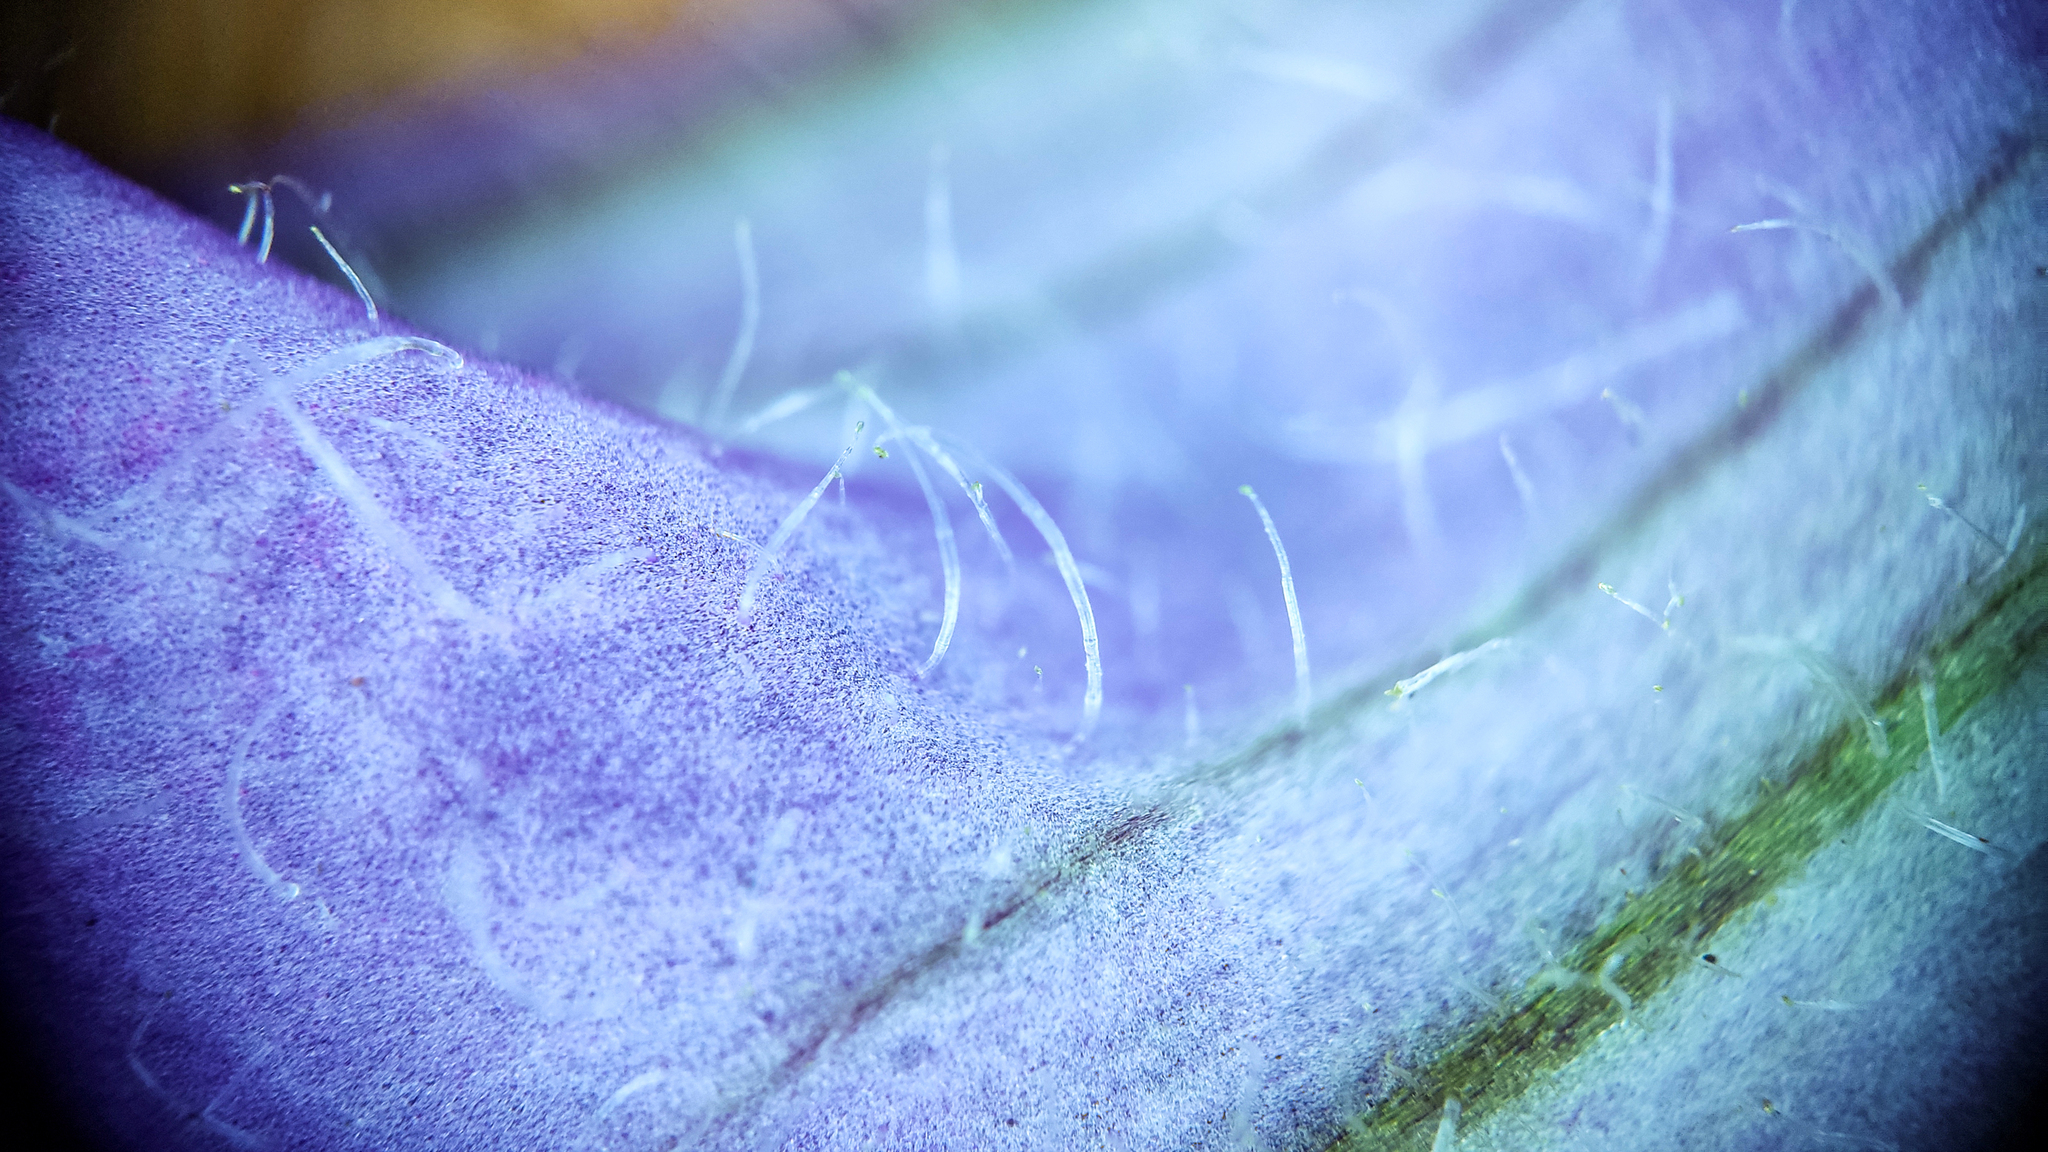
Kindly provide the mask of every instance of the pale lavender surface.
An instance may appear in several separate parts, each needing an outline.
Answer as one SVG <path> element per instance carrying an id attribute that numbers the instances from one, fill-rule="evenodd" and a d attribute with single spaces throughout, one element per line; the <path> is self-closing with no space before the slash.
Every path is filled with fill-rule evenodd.
<path id="1" fill-rule="evenodd" d="M 732 219 L 749 218 L 761 264 L 762 329 L 734 411 L 746 415 L 843 367 L 864 367 L 920 419 L 963 434 L 1036 485 L 1094 570 L 1105 644 L 1131 654 L 1116 670 L 1110 736 L 1129 728 L 1134 752 L 1172 738 L 1186 682 L 1223 718 L 1251 722 L 1286 698 L 1289 658 L 1264 554 L 1216 526 L 1243 518 L 1235 486 L 1253 482 L 1294 534 L 1306 617 L 1323 668 L 1359 672 L 1434 644 L 1631 492 L 1817 330 L 1867 275 L 1843 248 L 1810 232 L 1728 233 L 1738 223 L 1791 216 L 1887 262 L 1964 196 L 2039 98 L 2024 5 L 1281 4 L 1069 4 L 1037 24 L 942 39 L 903 67 L 689 141 L 579 193 L 477 223 L 450 212 L 452 241 L 406 264 L 392 286 L 407 309 L 439 330 L 641 406 L 700 418 L 737 322 Z M 977 651 L 992 664 L 1022 628 L 1064 712 L 1079 675 L 1051 580 L 1040 597 L 967 588 L 1006 632 Z M 933 144 L 945 146 L 958 297 L 931 292 L 925 206 Z M 822 464 L 840 444 L 831 407 L 757 433 L 754 443 Z M 1504 434 L 1531 476 L 1538 510 L 1526 516 L 1498 446 Z M 348 202 L 358 148 L 340 148 L 323 171 Z M 1609 388 L 1643 413 L 1632 430 L 1600 396 Z M 1411 472 L 1399 460 L 1404 422 L 1424 448 Z"/>
<path id="2" fill-rule="evenodd" d="M 1508 650 L 1249 779 L 1188 776 L 1170 741 L 1189 662 L 1242 663 L 1224 602 L 1241 579 L 1282 638 L 1265 543 L 1234 484 L 1256 479 L 1289 535 L 1330 673 L 1465 625 L 1472 591 L 1430 599 L 1445 570 L 1359 559 L 1406 554 L 1391 474 L 1291 471 L 1269 446 L 1231 470 L 1139 478 L 1192 489 L 1179 518 L 1130 516 L 1118 483 L 1032 439 L 1002 386 L 906 401 L 1041 482 L 1087 560 L 1129 578 L 1146 551 L 1174 573 L 1156 651 L 1109 593 L 1110 753 L 1070 750 L 1076 667 L 1038 693 L 1011 653 L 1021 640 L 1071 660 L 1073 621 L 1019 523 L 1020 577 L 970 554 L 970 575 L 1004 611 L 969 615 L 961 647 L 930 682 L 910 677 L 930 643 L 938 584 L 921 503 L 878 465 L 817 508 L 747 629 L 734 610 L 753 549 L 831 457 L 779 465 L 504 368 L 405 353 L 302 385 L 297 400 L 427 561 L 424 579 L 346 503 L 275 411 L 238 408 L 268 377 L 371 335 L 353 298 L 251 263 L 248 251 L 10 123 L 0 173 L 10 754 L 10 958 L 38 985 L 44 1045 L 113 1136 L 133 1146 L 427 1147 L 1075 1146 L 1106 1137 L 1136 1147 L 1314 1144 L 1438 1035 L 1541 966 L 1524 924 L 1579 929 L 1685 844 L 1623 782 L 1697 810 L 1723 807 L 1839 715 L 1799 677 L 1732 654 L 1729 637 L 1789 634 L 1835 655 L 1868 684 L 1889 679 L 1981 556 L 1911 488 L 1923 479 L 2000 526 L 2023 499 L 2043 508 L 2039 327 L 2040 161 L 2021 141 L 2032 74 L 1991 51 L 1986 18 L 1929 38 L 1955 66 L 1930 90 L 1917 66 L 1862 55 L 1865 116 L 1897 133 L 1821 131 L 1796 115 L 1711 139 L 1744 156 L 1846 148 L 1828 168 L 1873 173 L 1826 210 L 1894 257 L 1993 171 L 2001 180 L 1915 286 L 1908 316 L 1877 316 L 1808 393 L 1634 537 L 1607 543 L 1598 573 L 1650 602 L 1675 567 L 1690 593 L 1675 640 L 1590 589 L 1529 619 Z M 1669 392 L 1656 443 L 1633 455 L 1611 427 L 1587 460 L 1612 466 L 1574 515 L 1589 520 L 1863 286 L 1828 247 L 1721 248 L 1754 201 L 1699 194 L 1700 233 L 1669 250 L 1688 302 L 1735 290 L 1757 332 L 1692 368 L 1719 396 Z M 1234 333 L 1299 403 L 1384 411 L 1393 396 L 1334 383 L 1246 309 L 1302 254 L 1233 273 L 1098 349 L 1145 361 L 1146 341 Z M 1970 1091 L 1921 1100 L 1854 1067 L 1821 1068 L 1802 1107 L 1894 1132 Z M 1527 572 L 1511 489 L 1499 474 L 1443 487 L 1504 526 L 1448 536 L 1446 567 Z M 1649 290 L 1595 307 L 1588 327 L 1464 354 L 1537 368 L 1665 307 Z M 1173 386 L 1144 374 L 1066 373 L 1068 343 L 1010 372 L 1136 407 Z M 1957 815 L 2021 850 L 2040 841 L 2039 790 L 2014 779 Z M 1196 455 L 1244 445 L 1243 381 L 1224 381 L 1181 431 Z M 1718 1114 L 1612 1120 L 1615 1139 L 1754 1141 L 1747 1125 Z M 1246 718 L 1286 698 L 1284 638 L 1271 664 L 1216 676 Z M 1461 279 L 1426 263 L 1406 296 L 1458 346 Z M 1727 1032 L 1770 1067 L 1794 1066 L 1814 1037 L 1738 1020 Z M 1472 120 L 1510 139 L 1538 103 L 1512 76 Z M 1510 234 L 1496 245 L 1539 267 L 1580 241 Z M 242 858 L 223 802 L 230 770 L 242 773 L 237 808 L 262 863 Z M 1582 34 L 1546 47 L 1551 70 L 1613 46 Z M 475 607 L 472 620 L 433 600 L 434 578 Z M 1616 240 L 1615 266 L 1641 266 L 1634 234 Z M 1097 411 L 1075 428 L 1131 427 Z"/>

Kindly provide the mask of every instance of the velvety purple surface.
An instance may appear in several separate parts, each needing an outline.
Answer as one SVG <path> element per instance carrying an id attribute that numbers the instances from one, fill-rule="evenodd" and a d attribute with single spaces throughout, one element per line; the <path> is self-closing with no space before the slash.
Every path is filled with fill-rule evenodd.
<path id="1" fill-rule="evenodd" d="M 1007 505 L 998 509 L 1019 560 L 1005 569 L 956 498 L 969 601 L 956 651 L 922 679 L 942 597 L 926 508 L 894 456 L 825 495 L 765 577 L 750 621 L 738 603 L 761 546 L 839 450 L 792 435 L 738 448 L 577 387 L 446 350 L 113 177 L 41 134 L 0 121 L 0 682 L 6 687 L 5 960 L 35 1052 L 99 1138 L 129 1148 L 1315 1147 L 1690 846 L 1671 813 L 1727 812 L 1850 712 L 1795 666 L 1755 658 L 1756 637 L 1788 637 L 1838 661 L 1855 692 L 1894 679 L 1991 558 L 1913 486 L 1923 482 L 1996 530 L 2044 507 L 2039 70 L 1992 9 L 1829 12 L 1840 50 L 1749 72 L 1776 25 L 1585 9 L 1519 41 L 1481 89 L 1424 109 L 1398 164 L 1284 228 L 1230 215 L 1238 256 L 1096 328 L 1046 322 L 986 374 L 907 352 L 913 308 L 857 276 L 863 244 L 903 255 L 851 195 L 820 214 L 793 281 L 808 335 L 763 355 L 761 402 L 853 347 L 896 349 L 882 391 L 1024 475 L 1069 529 L 1104 626 L 1108 709 L 1093 742 L 1072 744 L 1081 674 L 1074 617 L 1044 549 Z M 1769 1093 L 1818 1131 L 1930 1143 L 1997 1078 L 1952 1070 L 2020 1043 L 2041 931 L 2014 903 L 2040 867 L 1997 872 L 1890 813 L 1816 868 L 1840 889 L 1783 893 L 1802 920 L 1745 923 L 1751 984 L 1685 988 L 1529 1107 L 1557 1146 L 1797 1146 L 1749 1097 Z M 579 322 L 625 359 L 668 365 L 667 325 L 722 351 L 731 291 L 728 205 L 704 208 L 718 252 L 649 282 L 668 254 L 600 206 L 510 237 L 404 298 L 468 347 L 495 314 L 514 353 L 538 362 Z M 2023 854 L 2042 843 L 2038 685 L 2028 680 L 1956 739 L 1949 818 Z M 1240 760 L 1248 738 L 1285 729 L 1292 681 L 1272 554 L 1236 484 L 1257 482 L 1292 552 L 1323 690 L 1370 700 Z M 1430 459 L 1424 480 L 1444 514 L 1432 539 L 1378 421 L 1569 390 Z M 1726 229 L 1781 209 L 1754 177 L 1789 171 L 1799 214 L 1876 253 L 1898 308 L 1835 240 Z M 1128 240 L 1129 217 L 997 258 L 1034 298 L 1059 269 Z M 1490 618 L 1508 641 L 1395 707 L 1378 692 Z M 1655 88 L 1678 100 L 1676 201 L 1654 260 Z M 1368 309 L 1329 298 L 1363 282 L 1411 316 L 1441 393 Z M 1784 1014 L 1780 994 L 1884 1003 L 1855 1022 Z M 1545 504 L 1525 512 L 1494 439 L 1525 444 Z M 1199 680 L 1210 728 L 1184 742 L 1181 685 Z M 1652 418 L 1632 437 L 1601 385 L 1624 385 Z M 1598 593 L 1595 578 L 1660 609 L 1669 630 Z M 1088 217 L 1047 181 L 1040 222 Z M 1631 134 L 1587 127 L 1624 92 Z M 797 180 L 780 209 L 798 234 L 809 191 Z M 682 321 L 622 304 L 668 293 Z M 1686 1062 L 1731 1049 L 1750 1058 L 1734 1071 Z M 1970 955 L 1960 924 L 2007 945 Z M 1554 162 L 1571 178 L 1496 178 Z M 1479 610 L 1524 589 L 1518 614 Z"/>
<path id="2" fill-rule="evenodd" d="M 448 611 L 362 527 L 261 392 L 267 378 L 368 336 L 356 301 L 283 269 L 261 270 L 230 240 L 11 122 L 6 131 L 7 483 L 11 822 L 22 837 L 12 883 L 35 898 L 16 935 L 64 1020 L 134 1023 L 91 1029 L 80 1076 L 112 1097 L 94 1109 L 138 1140 L 158 1126 L 160 1108 L 202 1110 L 235 1080 L 235 1114 L 205 1118 L 258 1131 L 312 1125 L 330 1140 L 387 1146 L 399 1131 L 474 1146 L 518 1146 L 567 1122 L 579 1075 L 536 1081 L 522 1069 L 537 1045 L 607 1061 L 594 1028 L 674 1037 L 669 1061 L 710 1068 L 773 1043 L 801 1049 L 904 956 L 928 947 L 1111 808 L 1035 770 L 1044 749 L 1014 746 L 908 676 L 923 654 L 908 597 L 862 590 L 926 590 L 872 529 L 824 504 L 768 582 L 750 627 L 735 623 L 735 602 L 758 540 L 782 514 L 793 482 L 777 468 L 708 456 L 704 440 L 500 367 L 447 365 L 410 351 L 303 384 L 295 399 L 468 608 Z M 556 947 L 553 906 L 601 910 L 635 964 L 527 980 L 524 950 Z M 240 815 L 273 870 L 303 889 L 290 903 L 252 881 L 223 820 L 223 768 L 241 763 Z M 511 901 L 523 929 L 481 969 L 469 957 Z M 524 864 L 537 843 L 556 858 L 542 874 Z"/>

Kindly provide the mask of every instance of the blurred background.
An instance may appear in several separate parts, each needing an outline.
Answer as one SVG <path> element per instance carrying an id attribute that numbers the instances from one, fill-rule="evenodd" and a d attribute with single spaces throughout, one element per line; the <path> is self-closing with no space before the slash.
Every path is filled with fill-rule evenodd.
<path id="1" fill-rule="evenodd" d="M 945 430 L 1030 484 L 1072 540 L 1103 631 L 1108 752 L 1171 744 L 1190 685 L 1216 731 L 1262 723 L 1291 694 L 1291 650 L 1269 549 L 1237 486 L 1255 484 L 1290 543 L 1312 655 L 1327 685 L 1378 672 L 1390 657 L 1449 645 L 1474 612 L 1505 602 L 1668 469 L 1680 449 L 1735 417 L 1753 387 L 1971 185 L 2034 92 L 2001 63 L 2032 26 L 1844 5 L 1541 2 L 1018 0 L 944 6 L 921 0 L 462 0 L 446 4 L 30 0 L 5 15 L 6 108 L 233 232 L 246 206 L 226 185 L 286 173 L 332 199 L 317 217 L 388 313 L 468 350 L 521 364 L 603 399 L 697 426 L 722 443 L 823 470 L 855 423 L 833 376 L 855 370 L 912 421 Z M 1065 589 L 1043 549 L 1007 568 L 985 539 L 962 534 L 967 577 L 952 683 L 1048 734 L 1069 729 L 1083 674 Z M 279 197 L 278 256 L 341 287 L 341 274 L 306 232 L 315 206 Z M 860 451 L 854 483 L 912 502 L 906 474 Z M 1693 582 L 1673 569 L 1621 591 L 1654 607 Z M 1916 77 L 1901 45 L 1945 42 L 1936 75 Z M 1731 236 L 1731 227 L 1765 218 L 1800 226 Z M 1034 539 L 1021 517 L 1000 509 L 1013 539 Z"/>
<path id="2" fill-rule="evenodd" d="M 633 69 L 643 110 L 658 109 L 657 134 L 673 134 L 761 100 L 794 78 L 849 65 L 884 48 L 930 6 L 921 0 L 468 0 L 422 5 L 383 0 L 348 3 L 241 0 L 19 0 L 0 15 L 0 112 L 50 131 L 100 162 L 205 214 L 220 207 L 220 175 L 302 155 L 335 132 L 376 132 L 391 121 L 455 116 L 498 120 L 500 137 L 528 110 L 497 103 L 549 104 L 548 87 L 593 115 L 605 100 L 591 90 L 598 73 Z M 646 139 L 614 115 L 587 139 L 502 160 L 519 166 L 521 186 L 572 179 L 621 160 Z M 473 187 L 453 198 L 468 211 L 509 194 L 501 187 Z M 645 91 L 649 73 L 665 73 L 658 97 Z M 368 221 L 358 204 L 357 220 L 390 234 L 392 221 Z M 503 139 L 474 139 L 471 154 Z"/>
<path id="3" fill-rule="evenodd" d="M 594 51 L 627 51 L 656 39 L 700 37 L 725 32 L 785 5 L 716 0 L 471 0 L 424 4 L 377 0 L 348 3 L 291 3 L 284 0 L 21 0 L 3 15 L 8 114 L 55 131 L 116 170 L 144 179 L 170 175 L 206 154 L 251 155 L 295 129 L 342 126 L 394 99 L 417 98 L 430 91 L 505 84 L 572 62 Z"/>

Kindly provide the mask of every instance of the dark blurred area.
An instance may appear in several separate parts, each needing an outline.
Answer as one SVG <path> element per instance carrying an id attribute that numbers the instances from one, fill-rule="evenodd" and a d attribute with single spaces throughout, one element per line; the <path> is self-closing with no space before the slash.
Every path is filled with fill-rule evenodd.
<path id="1" fill-rule="evenodd" d="M 508 83 L 557 67 L 592 52 L 617 52 L 662 35 L 707 33 L 776 5 L 727 0 L 454 0 L 425 5 L 389 0 L 326 3 L 285 0 L 18 0 L 0 18 L 6 114 L 49 130 L 123 173 L 147 183 L 175 172 L 194 155 L 253 152 L 295 130 L 335 128 L 392 99 L 433 90 Z"/>
<path id="2" fill-rule="evenodd" d="M 457 0 L 423 5 L 394 0 L 19 0 L 0 9 L 0 113 L 47 131 L 113 170 L 231 228 L 241 209 L 224 184 L 288 173 L 325 188 L 339 165 L 358 188 L 329 226 L 360 251 L 401 261 L 415 240 L 544 193 L 598 185 L 653 146 L 686 137 L 739 111 L 771 107 L 817 77 L 879 57 L 936 8 L 925 0 Z M 285 230 L 277 255 L 319 276 L 335 279 L 324 255 L 297 229 Z M 665 78 L 656 92 L 645 81 L 651 72 Z"/>

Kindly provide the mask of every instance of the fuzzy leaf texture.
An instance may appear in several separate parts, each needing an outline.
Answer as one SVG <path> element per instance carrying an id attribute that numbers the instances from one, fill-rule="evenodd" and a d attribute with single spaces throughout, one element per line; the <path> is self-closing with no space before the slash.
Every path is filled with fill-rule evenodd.
<path id="1" fill-rule="evenodd" d="M 0 121 L 0 667 L 5 687 L 4 965 L 25 1043 L 85 1130 L 108 1148 L 1965 1148 L 1994 1139 L 2029 1089 L 2045 1011 L 2048 565 L 2026 513 L 2048 514 L 2048 176 L 2039 13 L 2022 5 L 1616 4 L 1168 6 L 1075 3 L 959 18 L 856 87 L 546 206 L 501 213 L 371 284 L 384 308 L 290 268 L 24 126 Z M 448 217 L 484 177 L 583 115 L 550 92 L 529 138 L 454 149 L 463 121 L 430 116 L 326 141 L 320 178 L 374 226 Z"/>

